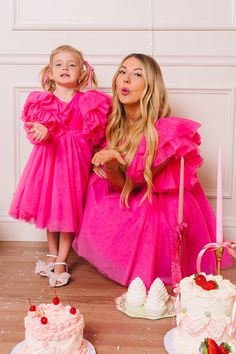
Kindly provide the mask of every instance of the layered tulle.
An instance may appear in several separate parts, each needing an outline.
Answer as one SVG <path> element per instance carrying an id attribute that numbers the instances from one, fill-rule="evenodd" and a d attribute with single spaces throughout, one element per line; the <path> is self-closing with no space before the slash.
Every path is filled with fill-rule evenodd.
<path id="1" fill-rule="evenodd" d="M 78 254 L 84 257 L 96 267 L 100 272 L 123 285 L 127 285 L 137 276 L 141 277 L 148 288 L 155 278 L 160 277 L 167 285 L 172 283 L 172 265 L 175 243 L 178 208 L 178 194 L 180 167 L 180 157 L 185 156 L 185 184 L 184 207 L 184 221 L 188 227 L 184 246 L 186 251 L 183 256 L 187 259 L 183 262 L 183 274 L 188 275 L 196 272 L 196 263 L 197 255 L 204 245 L 215 240 L 215 217 L 211 207 L 199 183 L 197 176 L 197 171 L 202 161 L 198 148 L 200 138 L 197 132 L 199 124 L 185 119 L 171 117 L 158 120 L 157 127 L 159 138 L 158 154 L 154 162 L 154 167 L 168 160 L 168 166 L 159 174 L 155 177 L 151 204 L 147 199 L 140 203 L 145 192 L 145 185 L 143 176 L 146 141 L 142 140 L 136 155 L 126 173 L 136 182 L 137 187 L 131 194 L 129 202 L 130 208 L 120 207 L 120 194 L 113 189 L 106 180 L 102 179 L 95 175 L 91 177 L 86 195 L 86 201 L 81 230 L 74 242 L 74 248 Z M 215 272 L 216 266 L 214 254 L 208 254 L 203 263 L 203 270 L 208 273 Z M 231 260 L 226 256 L 222 264 L 229 265 Z"/>
<path id="2" fill-rule="evenodd" d="M 96 91 L 89 91 L 85 93 L 76 93 L 68 105 L 49 92 L 34 92 L 30 94 L 24 107 L 22 118 L 24 122 L 38 122 L 46 126 L 49 130 L 49 137 L 46 141 L 35 144 L 22 175 L 11 204 L 9 214 L 15 218 L 34 223 L 40 228 L 46 228 L 51 231 L 75 232 L 79 227 L 81 221 L 83 196 L 86 188 L 89 175 L 94 147 L 94 142 L 98 143 L 103 136 L 106 122 L 106 116 L 110 103 L 109 97 Z M 95 140 L 96 131 L 99 131 L 99 136 Z"/>

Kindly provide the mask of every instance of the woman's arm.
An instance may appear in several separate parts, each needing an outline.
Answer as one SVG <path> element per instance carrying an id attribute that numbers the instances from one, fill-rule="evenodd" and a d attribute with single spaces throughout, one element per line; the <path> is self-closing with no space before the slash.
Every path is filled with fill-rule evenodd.
<path id="1" fill-rule="evenodd" d="M 126 179 L 125 173 L 121 168 L 118 161 L 117 160 L 113 160 L 103 165 L 103 168 L 109 181 L 113 186 L 115 188 L 120 192 L 121 192 L 124 186 Z"/>
<path id="2" fill-rule="evenodd" d="M 171 157 L 169 158 L 164 162 L 161 164 L 157 166 L 152 168 L 153 176 L 153 177 L 157 175 L 164 170 L 167 166 L 171 159 Z"/>
<path id="3" fill-rule="evenodd" d="M 107 178 L 109 181 L 113 186 L 115 188 L 119 191 L 121 191 L 122 190 L 125 183 L 126 177 L 125 178 L 125 173 L 120 166 L 125 164 L 125 163 L 122 157 L 116 150 L 110 149 L 105 149 L 96 153 L 93 158 L 92 161 L 95 167 L 95 171 L 98 175 L 103 178 Z M 99 173 L 96 172 L 96 168 L 100 168 L 103 170 Z"/>

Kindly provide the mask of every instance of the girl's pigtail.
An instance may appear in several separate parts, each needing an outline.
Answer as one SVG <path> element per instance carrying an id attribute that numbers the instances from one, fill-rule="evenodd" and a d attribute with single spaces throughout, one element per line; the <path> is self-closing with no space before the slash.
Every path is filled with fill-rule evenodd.
<path id="1" fill-rule="evenodd" d="M 49 91 L 53 92 L 55 90 L 55 86 L 54 81 L 49 78 L 48 72 L 49 68 L 49 63 L 48 65 L 44 67 L 40 73 L 40 78 L 41 84 L 42 86 L 45 91 Z"/>
<path id="2" fill-rule="evenodd" d="M 85 87 L 87 87 L 92 88 L 92 87 L 96 88 L 97 86 L 97 80 L 96 75 L 94 71 L 94 68 L 87 62 L 89 61 L 84 60 L 83 64 L 85 65 L 86 69 L 86 74 L 84 78 L 85 80 Z"/>

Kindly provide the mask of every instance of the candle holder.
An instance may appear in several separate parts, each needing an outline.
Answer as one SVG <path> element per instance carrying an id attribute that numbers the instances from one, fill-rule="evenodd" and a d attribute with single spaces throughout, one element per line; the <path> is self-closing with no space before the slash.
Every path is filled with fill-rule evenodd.
<path id="1" fill-rule="evenodd" d="M 224 251 L 224 247 L 222 246 L 219 247 L 215 250 L 217 263 L 217 274 L 220 275 L 221 271 L 221 259 Z"/>

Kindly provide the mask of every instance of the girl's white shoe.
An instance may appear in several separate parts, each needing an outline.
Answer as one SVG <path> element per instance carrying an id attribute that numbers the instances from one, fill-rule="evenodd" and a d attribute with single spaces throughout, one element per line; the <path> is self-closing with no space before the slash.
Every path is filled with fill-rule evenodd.
<path id="1" fill-rule="evenodd" d="M 66 262 L 55 262 L 54 264 L 54 268 L 57 265 L 64 265 L 66 270 L 65 272 L 59 274 L 55 274 L 53 271 L 49 271 L 47 274 L 47 275 L 49 279 L 49 285 L 52 287 L 59 287 L 63 286 L 67 284 L 70 277 L 70 275 L 68 272 L 68 266 Z"/>
<path id="2" fill-rule="evenodd" d="M 35 273 L 40 275 L 46 277 L 48 276 L 48 272 L 52 271 L 54 268 L 54 266 L 55 262 L 51 262 L 48 264 L 44 261 L 39 260 L 36 262 Z M 48 254 L 45 256 L 49 257 L 54 258 L 56 259 L 57 257 L 56 255 Z"/>

